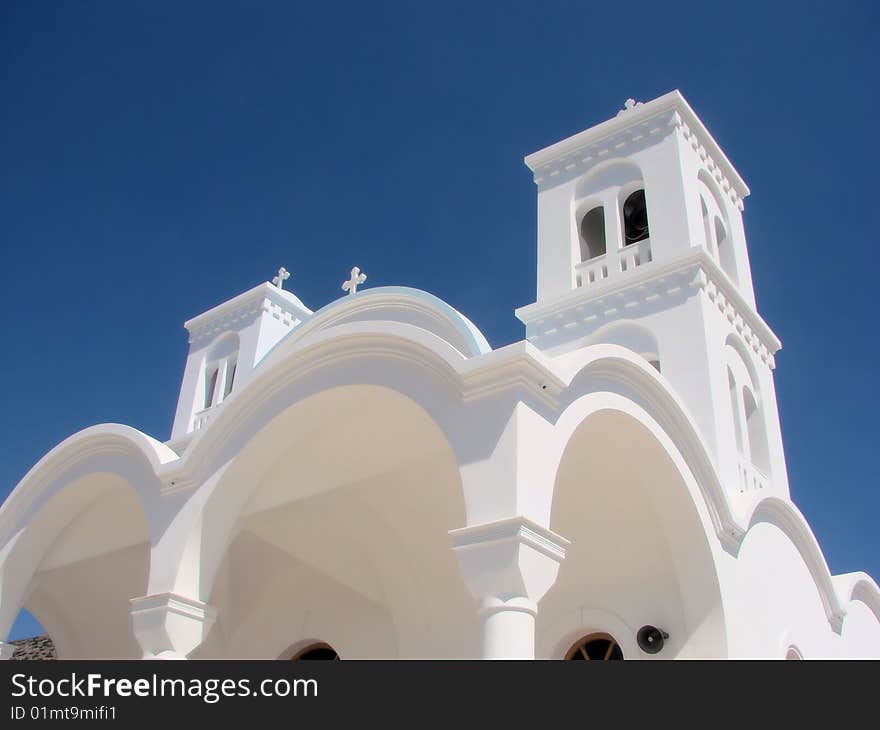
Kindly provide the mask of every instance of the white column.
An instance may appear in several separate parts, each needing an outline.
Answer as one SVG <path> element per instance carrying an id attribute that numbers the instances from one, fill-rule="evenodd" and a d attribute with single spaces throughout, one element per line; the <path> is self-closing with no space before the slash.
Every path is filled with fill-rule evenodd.
<path id="1" fill-rule="evenodd" d="M 620 276 L 620 253 L 624 246 L 623 222 L 618 197 L 620 188 L 614 187 L 605 193 L 602 202 L 604 209 L 606 245 L 606 258 L 609 278 Z"/>
<path id="2" fill-rule="evenodd" d="M 205 640 L 216 618 L 216 610 L 204 602 L 172 593 L 163 593 L 130 600 L 133 629 L 135 636 L 142 650 L 144 659 L 183 659 Z"/>
<path id="3" fill-rule="evenodd" d="M 218 365 L 218 372 L 211 404 L 213 406 L 219 405 L 223 401 L 224 397 L 226 376 L 227 376 L 228 358 L 223 358 Z"/>
<path id="4" fill-rule="evenodd" d="M 12 659 L 13 654 L 15 649 L 14 645 L 8 642 L 0 641 L 0 660 L 7 660 Z"/>
<path id="5" fill-rule="evenodd" d="M 479 616 L 481 621 L 482 657 L 488 659 L 533 659 L 535 655 L 535 623 L 538 603 L 555 581 L 569 541 L 524 517 L 519 516 L 455 530 L 450 533 L 465 581 L 479 603 Z"/>

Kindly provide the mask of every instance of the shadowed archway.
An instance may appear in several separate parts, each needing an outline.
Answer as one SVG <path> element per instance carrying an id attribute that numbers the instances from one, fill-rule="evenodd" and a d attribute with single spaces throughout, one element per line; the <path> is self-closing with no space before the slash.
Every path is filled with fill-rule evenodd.
<path id="1" fill-rule="evenodd" d="M 700 514 L 693 497 L 699 490 L 688 486 L 689 474 L 682 474 L 666 449 L 651 431 L 652 425 L 626 413 L 610 409 L 592 413 L 575 430 L 566 447 L 556 477 L 550 529 L 572 541 L 555 584 L 541 602 L 538 618 L 538 655 L 562 658 L 578 638 L 596 632 L 612 634 L 627 658 L 647 657 L 637 647 L 635 636 L 640 626 L 650 624 L 662 627 L 670 636 L 660 658 L 725 655 L 726 642 L 721 599 L 710 543 L 711 525 Z"/>

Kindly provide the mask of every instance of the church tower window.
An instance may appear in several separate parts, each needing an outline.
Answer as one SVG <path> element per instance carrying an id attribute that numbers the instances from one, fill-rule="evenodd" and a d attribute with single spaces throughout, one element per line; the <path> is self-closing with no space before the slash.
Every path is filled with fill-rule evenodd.
<path id="1" fill-rule="evenodd" d="M 714 221 L 715 243 L 718 254 L 720 265 L 727 275 L 736 283 L 738 283 L 734 253 L 731 245 L 728 241 L 724 225 L 719 217 L 716 217 Z"/>
<path id="2" fill-rule="evenodd" d="M 701 211 L 703 224 L 706 249 L 711 253 L 713 250 L 713 242 L 711 229 L 709 215 L 705 199 L 701 195 L 700 197 Z"/>
<path id="3" fill-rule="evenodd" d="M 565 660 L 596 661 L 624 660 L 623 654 L 618 643 L 611 635 L 603 633 L 595 633 L 579 639 L 565 655 Z"/>
<path id="4" fill-rule="evenodd" d="M 737 388 L 735 379 L 730 369 L 728 367 L 728 381 L 731 406 L 737 450 L 741 455 L 743 452 L 743 445 L 742 428 L 740 420 L 740 409 L 737 396 Z"/>
<path id="5" fill-rule="evenodd" d="M 649 238 L 649 231 L 647 209 L 644 189 L 639 189 L 629 195 L 623 203 L 624 237 L 625 246 Z"/>
<path id="6" fill-rule="evenodd" d="M 763 418 L 755 398 L 750 389 L 743 387 L 743 402 L 752 464 L 765 474 L 769 474 L 769 462 L 767 441 Z"/>
<path id="7" fill-rule="evenodd" d="M 204 409 L 210 408 L 213 404 L 215 395 L 217 381 L 219 373 L 219 365 L 215 365 L 207 372 L 204 402 Z"/>
<path id="8" fill-rule="evenodd" d="M 580 238 L 581 260 L 586 261 L 606 254 L 607 246 L 606 242 L 604 209 L 601 205 L 587 212 L 580 221 Z"/>
<path id="9" fill-rule="evenodd" d="M 227 363 L 226 378 L 224 388 L 224 400 L 230 393 L 233 386 L 237 363 L 235 359 L 231 358 Z"/>
<path id="10" fill-rule="evenodd" d="M 225 333 L 218 338 L 206 352 L 203 376 L 203 383 L 204 391 L 200 406 L 194 415 L 194 428 L 198 429 L 205 423 L 207 417 L 204 412 L 208 411 L 222 404 L 226 398 L 230 395 L 235 383 L 240 344 L 238 335 L 233 333 Z"/>

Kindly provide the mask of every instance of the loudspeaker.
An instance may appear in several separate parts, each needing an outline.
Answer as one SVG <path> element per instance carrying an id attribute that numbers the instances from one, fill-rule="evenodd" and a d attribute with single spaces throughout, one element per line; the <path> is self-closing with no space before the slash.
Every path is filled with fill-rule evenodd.
<path id="1" fill-rule="evenodd" d="M 637 633 L 637 642 L 642 651 L 649 654 L 655 654 L 661 651 L 668 636 L 666 632 L 650 625 L 646 625 L 639 629 Z"/>

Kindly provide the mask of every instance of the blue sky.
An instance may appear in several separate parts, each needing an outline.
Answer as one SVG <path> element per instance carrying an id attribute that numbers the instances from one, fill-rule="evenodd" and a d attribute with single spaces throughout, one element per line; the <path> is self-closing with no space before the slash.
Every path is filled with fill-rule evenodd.
<path id="1" fill-rule="evenodd" d="M 182 321 L 268 278 L 283 264 L 294 274 L 286 285 L 314 309 L 335 298 L 350 267 L 357 264 L 369 275 L 368 285 L 408 285 L 434 292 L 470 317 L 496 347 L 525 336 L 513 309 L 535 296 L 535 190 L 522 156 L 612 116 L 629 96 L 643 101 L 679 87 L 752 189 L 744 214 L 759 310 L 784 343 L 777 357 L 776 384 L 793 497 L 812 525 L 834 573 L 863 569 L 880 578 L 880 538 L 877 534 L 878 340 L 874 304 L 878 207 L 875 202 L 877 29 L 879 12 L 873 3 L 838 2 L 819 11 L 804 3 L 374 3 L 328 4 L 281 2 L 7 2 L 0 7 L 0 243 L 0 309 L 4 346 L 0 374 L 6 387 L 0 431 L 0 498 L 54 444 L 83 427 L 102 422 L 126 422 L 162 440 L 168 437 L 187 347 Z M 15 633 L 27 633 L 33 623 L 21 621 Z"/>

